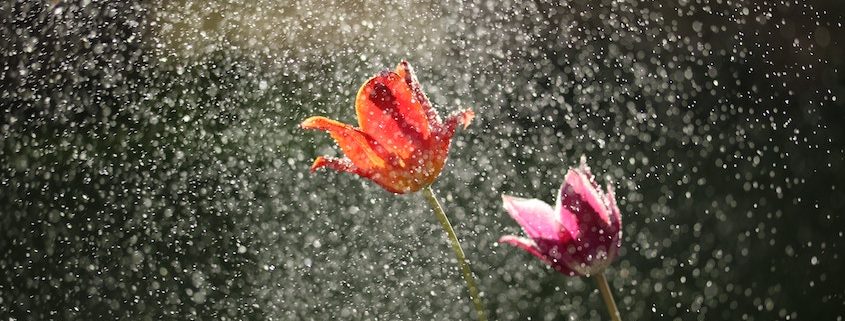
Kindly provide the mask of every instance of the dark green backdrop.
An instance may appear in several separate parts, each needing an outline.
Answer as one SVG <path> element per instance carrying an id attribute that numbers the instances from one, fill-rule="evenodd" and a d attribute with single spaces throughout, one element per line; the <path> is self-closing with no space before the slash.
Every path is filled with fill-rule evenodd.
<path id="1" fill-rule="evenodd" d="M 584 155 L 602 181 L 614 181 L 624 222 L 623 250 L 607 273 L 623 315 L 627 320 L 836 320 L 845 312 L 842 247 L 845 169 L 843 6 L 838 1 L 757 3 L 679 1 L 467 2 L 432 4 L 405 2 L 175 2 L 110 3 L 17 1 L 0 4 L 0 285 L 0 317 L 24 320 L 79 319 L 470 320 L 473 314 L 445 238 L 420 195 L 394 196 L 356 177 L 328 172 L 307 173 L 313 156 L 340 153 L 326 134 L 301 131 L 296 125 L 309 115 L 324 115 L 354 124 L 353 96 L 366 78 L 407 58 L 416 67 L 422 86 L 442 114 L 469 106 L 478 114 L 471 126 L 456 135 L 447 167 L 434 185 L 461 237 L 493 320 L 606 320 L 601 298 L 590 280 L 560 276 L 520 250 L 495 244 L 500 235 L 521 232 L 500 206 L 502 192 L 551 201 L 566 169 Z"/>

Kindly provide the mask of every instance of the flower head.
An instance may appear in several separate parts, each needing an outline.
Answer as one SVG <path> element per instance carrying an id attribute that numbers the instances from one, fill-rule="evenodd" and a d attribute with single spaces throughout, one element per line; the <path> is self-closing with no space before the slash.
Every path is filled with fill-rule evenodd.
<path id="1" fill-rule="evenodd" d="M 316 158 L 311 168 L 312 172 L 322 167 L 328 167 L 338 171 L 353 173 L 373 181 L 392 193 L 405 193 L 417 191 L 433 182 L 444 166 L 451 140 L 458 124 L 466 127 L 475 115 L 470 109 L 452 115 L 443 122 L 422 91 L 410 65 L 407 61 L 402 61 L 394 71 L 384 71 L 368 80 L 358 91 L 355 104 L 358 123 L 357 127 L 319 116 L 311 117 L 302 122 L 301 128 L 327 131 L 343 151 L 346 157 L 338 158 L 321 156 Z"/>
<path id="2" fill-rule="evenodd" d="M 601 191 L 583 158 L 580 167 L 569 170 L 561 187 L 554 207 L 538 199 L 526 199 L 503 195 L 503 202 L 506 210 L 522 227 L 528 238 L 509 235 L 501 237 L 499 242 L 506 243 L 519 247 L 537 257 L 565 275 L 592 275 L 605 269 L 616 256 L 621 245 L 621 218 L 619 209 L 616 203 L 612 186 L 608 183 L 606 192 Z"/>

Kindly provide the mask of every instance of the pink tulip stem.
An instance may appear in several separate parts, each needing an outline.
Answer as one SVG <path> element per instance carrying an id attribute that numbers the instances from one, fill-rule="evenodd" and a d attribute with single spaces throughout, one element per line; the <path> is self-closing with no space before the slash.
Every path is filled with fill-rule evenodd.
<path id="1" fill-rule="evenodd" d="M 599 272 L 592 276 L 596 281 L 601 294 L 606 305 L 609 313 L 613 321 L 621 321 L 621 317 L 611 292 L 603 271 Z"/>
<path id="2" fill-rule="evenodd" d="M 476 284 L 471 270 L 457 236 L 453 228 L 430 186 L 423 188 L 423 193 L 433 210 L 442 227 L 447 234 L 463 275 L 465 281 L 469 291 L 470 297 L 474 305 L 479 321 L 487 321 L 484 310 Z"/>

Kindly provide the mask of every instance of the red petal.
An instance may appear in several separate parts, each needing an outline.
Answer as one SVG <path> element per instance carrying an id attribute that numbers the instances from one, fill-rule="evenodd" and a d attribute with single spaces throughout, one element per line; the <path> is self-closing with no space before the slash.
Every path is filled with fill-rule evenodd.
<path id="1" fill-rule="evenodd" d="M 342 123 L 323 117 L 311 117 L 302 122 L 301 127 L 307 129 L 316 129 L 329 132 L 344 153 L 358 169 L 368 172 L 386 167 L 388 158 L 386 153 L 379 145 L 379 144 L 365 133 L 349 125 Z M 331 164 L 325 159 L 321 162 L 319 158 L 315 161 L 315 165 L 326 165 Z M 312 170 L 316 168 L 312 165 Z"/>
<path id="2" fill-rule="evenodd" d="M 467 109 L 462 111 L 453 113 L 447 118 L 445 125 L 436 129 L 438 130 L 437 134 L 440 136 L 442 141 L 446 143 L 450 142 L 451 139 L 454 134 L 456 129 L 459 124 L 465 129 L 474 118 L 475 114 L 471 109 Z"/>
<path id="3" fill-rule="evenodd" d="M 403 60 L 396 68 L 395 72 L 404 79 L 407 84 L 414 94 L 415 98 L 420 102 L 427 118 L 428 122 L 431 127 L 438 127 L 442 124 L 438 114 L 435 109 L 431 106 L 430 102 L 422 90 L 419 82 L 414 74 L 413 69 L 407 61 Z"/>
<path id="4" fill-rule="evenodd" d="M 356 110 L 359 123 L 362 130 L 373 137 L 383 146 L 392 153 L 404 159 L 408 158 L 421 146 L 421 142 L 428 139 L 430 132 L 429 124 L 421 101 L 416 98 L 412 90 L 401 75 L 393 72 L 385 72 L 367 81 L 359 90 L 356 100 Z"/>
<path id="5" fill-rule="evenodd" d="M 324 167 L 328 167 L 337 171 L 341 172 L 345 172 L 359 174 L 361 173 L 361 170 L 354 165 L 350 160 L 346 158 L 343 159 L 331 157 L 319 156 L 314 160 L 310 169 L 312 173 L 318 169 Z"/>

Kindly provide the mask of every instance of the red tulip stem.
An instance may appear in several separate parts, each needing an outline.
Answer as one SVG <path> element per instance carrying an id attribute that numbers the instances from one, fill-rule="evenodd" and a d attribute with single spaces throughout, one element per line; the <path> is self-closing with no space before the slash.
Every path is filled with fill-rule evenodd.
<path id="1" fill-rule="evenodd" d="M 465 281 L 469 291 L 470 297 L 475 307 L 479 321 L 487 321 L 484 310 L 476 284 L 471 270 L 457 236 L 453 228 L 430 186 L 423 188 L 423 193 L 433 210 L 442 227 L 445 231 L 451 243 L 451 245 L 457 259 Z"/>
<path id="2" fill-rule="evenodd" d="M 609 313 L 613 321 L 621 321 L 621 317 L 611 292 L 603 271 L 595 274 L 593 277 L 596 281 L 601 294 L 606 305 Z"/>

